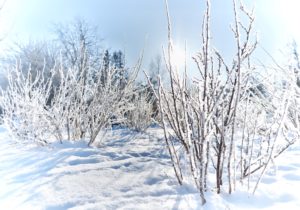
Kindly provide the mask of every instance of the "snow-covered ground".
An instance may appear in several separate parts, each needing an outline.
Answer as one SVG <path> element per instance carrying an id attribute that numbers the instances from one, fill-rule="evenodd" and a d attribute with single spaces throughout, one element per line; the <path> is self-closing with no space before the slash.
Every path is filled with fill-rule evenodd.
<path id="1" fill-rule="evenodd" d="M 18 145 L 10 141 L 4 129 L 0 127 L 0 209 L 26 209 L 30 210 L 37 209 L 57 210 L 70 209 L 162 209 L 197 209 L 210 210 L 229 209 L 233 210 L 240 209 L 278 209 L 295 210 L 300 208 L 300 148 L 299 144 L 295 146 L 276 160 L 276 168 L 266 175 L 254 196 L 248 193 L 246 187 L 241 188 L 231 195 L 223 194 L 217 195 L 213 192 L 208 192 L 206 196 L 208 203 L 202 207 L 199 201 L 199 193 L 189 185 L 179 187 L 173 174 L 173 170 L 167 152 L 164 147 L 164 140 L 158 138 L 160 130 L 156 129 L 150 129 L 147 134 L 133 134 L 126 131 L 115 130 L 111 132 L 98 148 L 88 148 L 84 142 L 57 144 L 47 147 L 42 147 Z"/>

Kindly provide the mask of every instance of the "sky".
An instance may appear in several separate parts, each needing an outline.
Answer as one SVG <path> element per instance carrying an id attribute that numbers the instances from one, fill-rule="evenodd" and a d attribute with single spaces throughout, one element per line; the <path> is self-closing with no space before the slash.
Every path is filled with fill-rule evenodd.
<path id="1" fill-rule="evenodd" d="M 0 15 L 0 35 L 3 39 L 0 43 L 0 50 L 2 51 L 13 42 L 25 42 L 29 40 L 51 39 L 54 24 L 61 23 L 67 23 L 79 17 L 98 27 L 99 35 L 103 40 L 104 48 L 124 50 L 129 64 L 133 64 L 144 48 L 144 64 L 147 65 L 153 57 L 162 52 L 162 46 L 167 46 L 167 24 L 164 0 L 6 0 Z M 258 35 L 260 44 L 270 52 L 275 55 L 293 39 L 300 42 L 300 27 L 297 27 L 300 16 L 300 0 L 243 0 L 251 9 L 254 5 L 256 17 L 255 29 Z M 187 43 L 187 57 L 194 55 L 201 47 L 201 41 L 200 37 L 201 31 L 202 16 L 204 9 L 204 0 L 169 0 L 169 7 L 171 18 L 174 44 L 178 50 L 179 54 L 183 53 L 185 42 Z M 230 25 L 233 21 L 232 0 L 212 0 L 212 37 L 214 46 L 227 56 L 231 57 L 233 35 L 230 29 Z"/>

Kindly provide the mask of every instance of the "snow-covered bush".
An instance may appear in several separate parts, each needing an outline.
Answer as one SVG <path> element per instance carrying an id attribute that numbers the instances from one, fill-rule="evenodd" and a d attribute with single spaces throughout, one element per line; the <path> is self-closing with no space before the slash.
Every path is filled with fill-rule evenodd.
<path id="1" fill-rule="evenodd" d="M 49 113 L 47 109 L 47 102 L 50 94 L 52 79 L 51 77 L 45 79 L 43 70 L 37 73 L 33 79 L 32 75 L 32 71 L 28 70 L 26 74 L 22 73 L 19 63 L 12 68 L 8 69 L 7 76 L 8 85 L 6 89 L 1 91 L 1 98 L 0 105 L 3 109 L 3 118 L 4 124 L 8 127 L 10 132 L 18 139 L 24 141 L 33 141 L 42 144 L 46 144 L 53 133 L 53 127 L 49 121 Z"/>
<path id="2" fill-rule="evenodd" d="M 108 125 L 124 123 L 125 119 L 126 113 L 133 109 L 132 98 L 134 94 L 134 85 L 136 77 L 140 67 L 140 63 L 132 69 L 134 70 L 129 74 L 132 75 L 125 79 L 121 77 L 115 77 L 115 75 L 120 69 L 113 68 L 109 69 L 106 73 L 106 78 L 104 82 L 101 82 L 101 77 L 102 73 L 96 74 L 96 82 L 93 83 L 88 90 L 90 97 L 89 105 L 87 109 L 88 117 L 89 132 L 90 136 L 89 145 L 93 143 L 101 130 Z"/>
<path id="3" fill-rule="evenodd" d="M 252 11 L 246 10 L 243 4 L 233 1 L 234 22 L 232 28 L 233 36 L 236 50 L 231 62 L 229 63 L 224 59 L 223 55 L 211 46 L 210 21 L 210 1 L 207 0 L 202 27 L 202 47 L 200 52 L 193 58 L 198 69 L 199 76 L 190 80 L 187 75 L 187 71 L 179 72 L 174 63 L 174 55 L 171 34 L 171 26 L 167 8 L 168 24 L 168 48 L 165 57 L 166 64 L 170 79 L 170 85 L 166 86 L 160 82 L 157 96 L 165 138 L 178 182 L 182 184 L 187 174 L 185 170 L 188 163 L 189 167 L 189 174 L 200 193 L 202 204 L 206 202 L 204 192 L 208 190 L 215 189 L 219 194 L 226 185 L 230 194 L 235 189 L 237 180 L 242 181 L 255 173 L 259 175 L 254 191 L 272 160 L 293 143 L 298 134 L 297 126 L 291 126 L 291 120 L 288 116 L 288 110 L 296 112 L 294 99 L 295 95 L 295 76 L 288 76 L 283 82 L 281 74 L 281 80 L 273 77 L 279 73 L 271 70 L 271 75 L 265 74 L 263 78 L 258 77 L 252 64 L 251 58 L 257 44 L 256 37 L 252 35 L 254 18 Z M 208 176 L 212 172 L 215 177 L 215 182 L 208 182 Z"/>
<path id="4" fill-rule="evenodd" d="M 42 70 L 33 70 L 38 73 L 33 80 L 30 69 L 26 75 L 17 64 L 15 68 L 7 70 L 8 87 L 2 91 L 2 98 L 0 106 L 3 107 L 4 112 L 3 117 L 5 124 L 16 138 L 23 141 L 26 140 L 41 143 L 46 143 L 50 140 L 55 138 L 60 141 L 65 139 L 74 141 L 83 139 L 87 140 L 90 146 L 94 143 L 101 130 L 118 121 L 124 121 L 125 113 L 132 109 L 131 100 L 134 93 L 134 82 L 140 65 L 140 61 L 137 66 L 132 69 L 131 76 L 125 79 L 119 76 L 119 71 L 124 70 L 115 67 L 105 68 L 103 67 L 97 71 L 87 65 L 84 69 L 74 67 L 65 70 L 62 63 L 60 68 L 54 68 L 50 75 L 55 75 L 59 74 L 60 84 L 52 87 L 53 76 L 46 77 Z"/>
<path id="5" fill-rule="evenodd" d="M 255 84 L 249 84 L 252 90 L 258 87 L 263 87 L 263 94 L 252 94 L 249 90 L 241 100 L 237 112 L 237 118 L 240 123 L 237 126 L 239 134 L 237 140 L 236 151 L 239 153 L 235 155 L 238 159 L 235 168 L 238 170 L 237 177 L 242 183 L 245 178 L 248 178 L 248 184 L 252 174 L 260 174 L 253 191 L 254 193 L 262 177 L 268 168 L 271 162 L 296 141 L 299 137 L 299 130 L 297 125 L 293 123 L 294 119 L 293 115 L 298 115 L 295 109 L 299 104 L 295 103 L 296 91 L 295 93 L 296 81 L 294 76 L 285 76 L 286 80 L 282 82 L 282 76 L 287 73 L 285 69 L 280 69 L 279 71 L 266 73 L 263 78 L 257 77 L 258 79 Z M 293 110 L 295 112 L 291 115 L 289 115 L 289 110 Z M 262 91 L 257 89 L 256 93 Z"/>
<path id="6" fill-rule="evenodd" d="M 154 98 L 150 95 L 148 91 L 143 89 L 144 90 L 137 91 L 133 97 L 132 100 L 133 109 L 126 114 L 126 123 L 128 127 L 138 132 L 144 132 L 153 122 L 154 112 L 155 112 L 153 107 L 154 103 Z"/>

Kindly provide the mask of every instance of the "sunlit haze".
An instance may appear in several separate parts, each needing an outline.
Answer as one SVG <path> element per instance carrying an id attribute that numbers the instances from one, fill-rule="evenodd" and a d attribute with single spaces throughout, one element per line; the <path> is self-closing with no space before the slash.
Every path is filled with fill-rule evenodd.
<path id="1" fill-rule="evenodd" d="M 132 64 L 136 61 L 141 51 L 145 48 L 144 65 L 148 65 L 149 61 L 158 54 L 162 53 L 162 46 L 167 44 L 167 27 L 164 0 L 148 0 L 144 1 L 136 0 L 109 0 L 105 1 L 89 0 L 85 1 L 59 0 L 10 0 L 5 2 L 0 16 L 1 26 L 0 32 L 3 39 L 0 46 L 2 47 L 1 52 L 6 47 L 13 42 L 25 42 L 29 40 L 44 39 L 49 39 L 52 34 L 53 25 L 59 23 L 65 23 L 70 21 L 77 17 L 82 17 L 93 24 L 98 26 L 99 34 L 104 40 L 103 44 L 105 48 L 125 50 L 128 63 Z M 288 43 L 292 40 L 300 41 L 300 31 L 297 26 L 300 15 L 299 10 L 300 6 L 300 2 L 296 0 L 266 0 L 262 1 L 258 0 L 254 1 L 247 0 L 245 2 L 251 9 L 254 5 L 256 17 L 256 22 L 255 26 L 258 33 L 260 44 L 270 52 L 276 54 L 280 50 L 284 49 Z M 170 0 L 169 4 L 173 33 L 173 39 L 178 49 L 184 49 L 184 43 L 187 42 L 187 58 L 191 57 L 201 46 L 201 21 L 204 8 L 204 1 L 198 0 L 189 0 L 185 1 L 175 0 Z M 230 57 L 230 48 L 233 36 L 230 30 L 230 23 L 232 23 L 232 0 L 225 0 L 223 1 L 212 1 L 212 32 L 213 44 L 219 49 Z"/>

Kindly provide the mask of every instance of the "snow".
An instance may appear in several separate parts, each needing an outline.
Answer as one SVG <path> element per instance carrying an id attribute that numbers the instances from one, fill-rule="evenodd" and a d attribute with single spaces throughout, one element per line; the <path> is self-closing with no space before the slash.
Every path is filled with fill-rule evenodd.
<path id="1" fill-rule="evenodd" d="M 139 134 L 120 129 L 111 131 L 98 147 L 87 147 L 85 142 L 63 142 L 44 147 L 17 144 L 12 141 L 5 130 L 0 126 L 0 209 L 41 209 L 54 210 L 71 209 L 75 210 L 100 209 L 189 209 L 215 210 L 224 209 L 230 210 L 249 209 L 298 209 L 300 205 L 300 195 L 298 191 L 300 187 L 300 145 L 298 144 L 278 158 L 273 166 L 262 180 L 256 193 L 252 195 L 252 190 L 248 192 L 246 180 L 243 186 L 241 186 L 231 195 L 224 193 L 218 195 L 214 192 L 206 192 L 207 203 L 204 207 L 200 205 L 199 193 L 190 185 L 178 186 L 164 142 L 161 131 L 157 128 L 150 128 L 146 134 Z M 250 186 L 255 184 L 255 177 Z"/>

